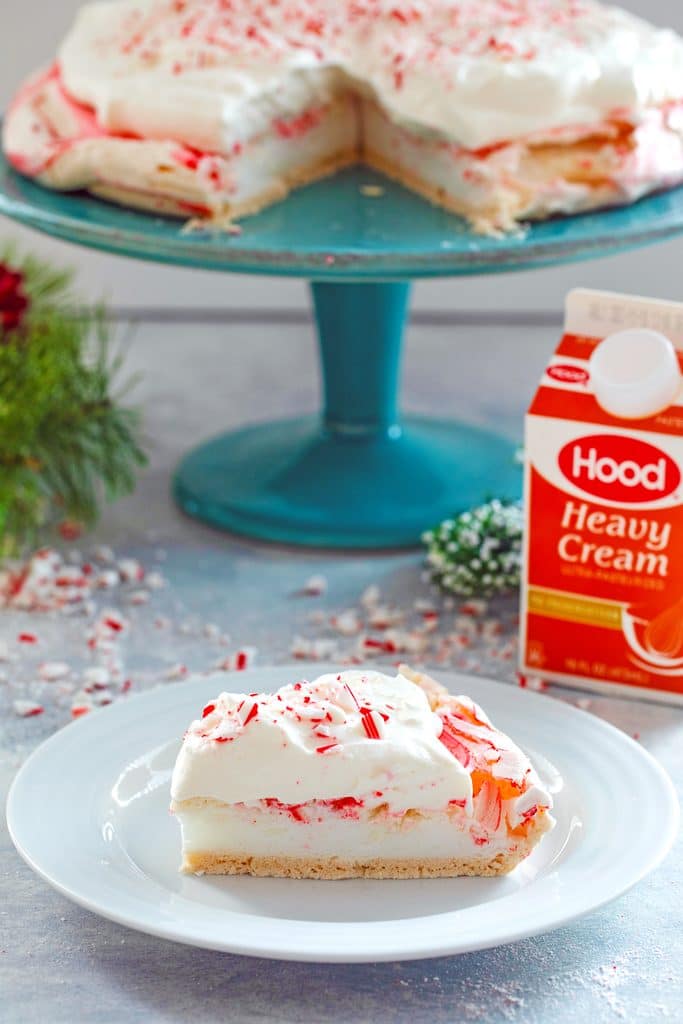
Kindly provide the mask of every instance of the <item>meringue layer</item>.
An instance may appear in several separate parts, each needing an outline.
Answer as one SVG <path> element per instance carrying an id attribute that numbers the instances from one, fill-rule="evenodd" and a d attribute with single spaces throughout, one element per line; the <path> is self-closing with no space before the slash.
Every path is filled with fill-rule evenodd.
<path id="1" fill-rule="evenodd" d="M 14 168 L 55 190 L 85 189 L 123 205 L 184 217 L 209 218 L 219 224 L 254 213 L 298 187 L 361 160 L 437 204 L 463 216 L 482 234 L 513 230 L 522 221 L 628 203 L 683 181 L 683 41 L 671 31 L 658 29 L 622 10 L 586 0 L 271 0 L 122 0 L 88 4 L 81 10 L 52 67 L 28 82 L 14 100 L 3 126 L 3 147 Z"/>
<path id="2" fill-rule="evenodd" d="M 77 100 L 93 108 L 99 124 L 109 133 L 132 133 L 150 139 L 174 139 L 203 150 L 228 153 L 236 141 L 260 133 L 277 117 L 289 116 L 351 88 L 375 99 L 397 122 L 448 138 L 471 150 L 513 138 L 551 135 L 558 130 L 601 123 L 619 109 L 637 118 L 645 109 L 683 98 L 683 43 L 673 32 L 659 29 L 620 9 L 587 0 L 335 0 L 239 0 L 122 0 L 86 4 L 58 52 L 65 88 Z"/>

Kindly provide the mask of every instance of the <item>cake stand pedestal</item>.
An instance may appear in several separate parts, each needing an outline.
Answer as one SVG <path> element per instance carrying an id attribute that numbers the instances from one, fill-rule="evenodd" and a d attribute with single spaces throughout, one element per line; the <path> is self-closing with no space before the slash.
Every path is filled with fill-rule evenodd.
<path id="1" fill-rule="evenodd" d="M 245 534 L 293 543 L 373 548 L 414 544 L 427 526 L 457 510 L 477 504 L 493 493 L 519 496 L 519 469 L 514 460 L 514 444 L 495 435 L 464 424 L 399 415 L 398 386 L 402 341 L 410 286 L 405 283 L 341 283 L 316 281 L 311 285 L 319 334 L 324 398 L 322 416 L 266 423 L 219 437 L 186 456 L 176 474 L 174 488 L 178 503 L 191 515 Z"/>
<path id="2" fill-rule="evenodd" d="M 493 496 L 519 497 L 521 478 L 513 441 L 463 423 L 400 415 L 398 399 L 400 361 L 411 279 L 495 273 L 584 259 L 674 236 L 683 230 L 683 189 L 650 197 L 631 207 L 535 225 L 523 235 L 496 239 L 475 237 L 458 218 L 435 208 L 375 172 L 359 166 L 305 188 L 244 223 L 241 235 L 184 231 L 177 222 L 119 208 L 85 195 L 59 195 L 19 177 L 0 159 L 0 213 L 69 241 L 133 257 L 214 270 L 309 278 L 320 341 L 323 405 L 321 416 L 266 423 L 229 433 L 208 442 L 183 458 L 172 483 L 176 500 L 187 513 L 221 528 L 268 540 L 345 548 L 381 548 L 416 545 L 424 528 Z"/>

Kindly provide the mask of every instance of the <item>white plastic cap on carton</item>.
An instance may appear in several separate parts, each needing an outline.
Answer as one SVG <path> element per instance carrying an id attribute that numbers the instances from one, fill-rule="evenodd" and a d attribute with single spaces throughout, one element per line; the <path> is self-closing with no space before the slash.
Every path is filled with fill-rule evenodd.
<path id="1" fill-rule="evenodd" d="M 627 419 L 648 418 L 673 404 L 681 388 L 682 381 L 675 348 L 670 340 L 659 332 L 644 328 L 633 328 L 620 331 L 608 336 L 595 349 L 590 361 L 590 375 L 596 399 L 601 407 L 612 416 Z"/>

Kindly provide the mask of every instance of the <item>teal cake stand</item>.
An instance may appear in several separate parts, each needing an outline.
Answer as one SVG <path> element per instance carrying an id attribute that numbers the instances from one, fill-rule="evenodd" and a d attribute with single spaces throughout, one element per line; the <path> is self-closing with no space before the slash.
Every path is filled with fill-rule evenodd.
<path id="1" fill-rule="evenodd" d="M 519 497 L 522 480 L 512 441 L 462 422 L 401 415 L 398 400 L 401 352 L 411 281 L 416 278 L 498 273 L 585 259 L 670 237 L 683 230 L 683 190 L 653 196 L 631 207 L 537 224 L 522 236 L 497 239 L 475 237 L 459 219 L 432 206 L 369 169 L 358 167 L 306 188 L 243 223 L 241 235 L 183 232 L 178 222 L 125 210 L 82 194 L 58 195 L 20 177 L 0 160 L 0 213 L 71 242 L 141 259 L 225 271 L 309 278 L 320 343 L 323 409 L 319 416 L 265 423 L 219 436 L 186 455 L 177 470 L 172 485 L 177 502 L 188 514 L 222 528 L 266 540 L 344 548 L 381 548 L 416 545 L 424 528 L 493 496 Z"/>

